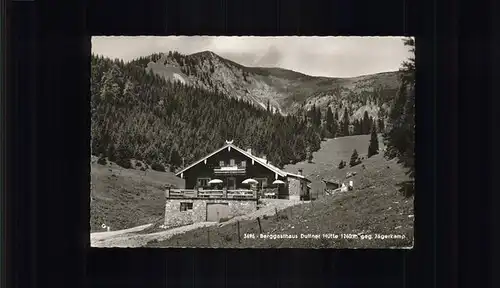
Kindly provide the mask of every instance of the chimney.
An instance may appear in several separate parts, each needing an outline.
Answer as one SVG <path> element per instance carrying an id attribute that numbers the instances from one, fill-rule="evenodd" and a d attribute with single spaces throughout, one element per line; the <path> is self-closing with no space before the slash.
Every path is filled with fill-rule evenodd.
<path id="1" fill-rule="evenodd" d="M 252 154 L 252 149 L 251 148 L 247 148 L 247 153 Z"/>
<path id="2" fill-rule="evenodd" d="M 267 156 L 266 155 L 262 155 L 262 159 L 266 160 L 265 161 L 265 163 L 268 163 L 267 158 Z"/>
<path id="3" fill-rule="evenodd" d="M 303 169 L 299 168 L 301 169 L 298 169 L 298 175 L 302 175 Z"/>

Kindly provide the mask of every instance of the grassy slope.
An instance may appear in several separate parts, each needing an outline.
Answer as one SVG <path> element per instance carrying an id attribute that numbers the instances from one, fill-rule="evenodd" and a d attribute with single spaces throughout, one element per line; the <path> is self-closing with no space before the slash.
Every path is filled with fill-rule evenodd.
<path id="1" fill-rule="evenodd" d="M 123 169 L 113 164 L 109 166 L 100 165 L 96 163 L 91 163 L 91 172 L 92 182 L 95 187 L 92 193 L 94 199 L 91 203 L 91 215 L 90 224 L 91 232 L 105 231 L 101 226 L 103 223 L 110 226 L 112 230 L 116 230 L 125 229 L 149 223 L 156 222 L 164 217 L 164 188 L 165 184 L 169 184 L 179 186 L 183 186 L 183 180 L 168 172 L 149 171 L 145 172 L 133 169 Z"/>
<path id="2" fill-rule="evenodd" d="M 330 139 L 321 143 L 321 149 L 313 153 L 313 159 L 312 163 L 302 162 L 292 165 L 285 166 L 285 170 L 293 173 L 297 172 L 299 168 L 303 169 L 303 174 L 313 181 L 312 186 L 312 195 L 314 198 L 322 196 L 324 185 L 321 181 L 321 179 L 330 180 L 341 180 L 345 178 L 347 172 L 350 171 L 349 166 L 339 171 L 338 165 L 342 159 L 349 165 L 350 158 L 354 149 L 356 149 L 360 157 L 366 157 L 367 152 L 370 139 L 370 135 L 358 135 L 354 136 L 341 137 L 334 139 Z M 381 135 L 379 138 L 379 144 L 381 150 L 383 147 L 383 141 Z M 379 159 L 382 161 L 377 163 L 383 164 L 384 159 Z"/>
<path id="3" fill-rule="evenodd" d="M 149 243 L 148 247 L 233 247 L 276 248 L 280 247 L 315 248 L 378 248 L 411 246 L 413 237 L 413 218 L 408 216 L 413 214 L 413 198 L 406 199 L 397 193 L 398 183 L 408 179 L 403 170 L 395 161 L 386 161 L 380 154 L 364 160 L 365 170 L 361 165 L 351 168 L 337 169 L 338 161 L 343 160 L 348 161 L 353 149 L 357 148 L 360 156 L 365 156 L 369 139 L 368 135 L 339 138 L 323 142 L 322 149 L 314 154 L 314 164 L 302 163 L 287 167 L 288 171 L 295 172 L 298 167 L 303 167 L 305 175 L 312 175 L 316 192 L 321 192 L 322 186 L 317 182 L 320 178 L 345 180 L 346 171 L 356 171 L 357 175 L 349 179 L 354 181 L 355 190 L 334 196 L 322 196 L 316 201 L 287 209 L 280 213 L 280 219 L 273 217 L 261 220 L 261 225 L 264 233 L 279 234 L 292 234 L 309 233 L 313 234 L 328 233 L 400 234 L 405 235 L 406 239 L 378 240 L 337 240 L 317 239 L 283 240 L 242 239 L 239 244 L 236 225 L 230 225 L 218 228 L 203 228 L 186 233 L 161 242 Z M 240 221 L 240 233 L 259 233 L 257 221 Z"/>

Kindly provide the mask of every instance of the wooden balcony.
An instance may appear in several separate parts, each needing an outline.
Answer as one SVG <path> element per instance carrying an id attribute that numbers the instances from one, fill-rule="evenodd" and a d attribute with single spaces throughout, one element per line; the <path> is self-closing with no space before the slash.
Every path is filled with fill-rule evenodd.
<path id="1" fill-rule="evenodd" d="M 245 189 L 227 190 L 210 190 L 198 189 L 200 190 L 192 189 L 167 189 L 165 193 L 166 199 L 178 199 L 187 198 L 212 199 L 257 199 L 257 195 L 256 191 L 252 190 Z"/>
<path id="2" fill-rule="evenodd" d="M 215 175 L 244 175 L 246 172 L 246 167 L 244 167 L 239 165 L 235 165 L 233 166 L 223 166 L 214 168 L 214 170 L 213 170 Z"/>

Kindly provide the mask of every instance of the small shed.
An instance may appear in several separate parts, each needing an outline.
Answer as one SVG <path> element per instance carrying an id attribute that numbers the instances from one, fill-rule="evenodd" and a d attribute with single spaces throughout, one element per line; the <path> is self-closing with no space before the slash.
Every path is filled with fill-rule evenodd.
<path id="1" fill-rule="evenodd" d="M 334 189 L 332 190 L 339 188 L 341 185 L 341 183 L 334 181 L 324 180 L 323 178 L 322 182 L 325 184 L 325 188 L 331 190 L 329 189 Z"/>

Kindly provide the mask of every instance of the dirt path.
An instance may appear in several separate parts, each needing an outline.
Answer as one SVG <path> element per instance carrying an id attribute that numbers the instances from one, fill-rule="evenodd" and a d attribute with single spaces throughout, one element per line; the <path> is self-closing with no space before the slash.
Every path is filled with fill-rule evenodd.
<path id="1" fill-rule="evenodd" d="M 93 233 L 91 235 L 91 247 L 117 247 L 126 248 L 141 247 L 152 241 L 163 241 L 168 239 L 175 235 L 181 234 L 193 230 L 209 226 L 224 226 L 239 221 L 256 219 L 258 217 L 263 217 L 264 215 L 271 216 L 275 214 L 276 210 L 280 211 L 292 206 L 307 203 L 303 201 L 298 201 L 276 200 L 262 200 L 266 205 L 255 212 L 245 215 L 235 217 L 228 221 L 223 223 L 211 222 L 202 222 L 175 228 L 159 232 L 147 234 L 135 234 L 151 226 L 152 224 L 144 225 L 128 229 L 117 231 Z"/>
<path id="2" fill-rule="evenodd" d="M 111 238 L 122 235 L 141 231 L 151 226 L 153 224 L 145 224 L 147 225 L 143 225 L 127 229 L 120 230 L 107 232 L 99 232 L 91 233 L 91 242 L 104 240 L 110 238 Z"/>
<path id="3" fill-rule="evenodd" d="M 148 242 L 156 240 L 161 241 L 165 240 L 175 235 L 187 232 L 188 231 L 208 226 L 213 226 L 219 224 L 215 222 L 201 222 L 190 225 L 180 227 L 160 232 L 153 233 L 149 234 L 130 234 L 126 233 L 114 236 L 108 238 L 96 239 L 91 239 L 91 247 L 109 247 L 132 248 L 145 246 Z"/>

